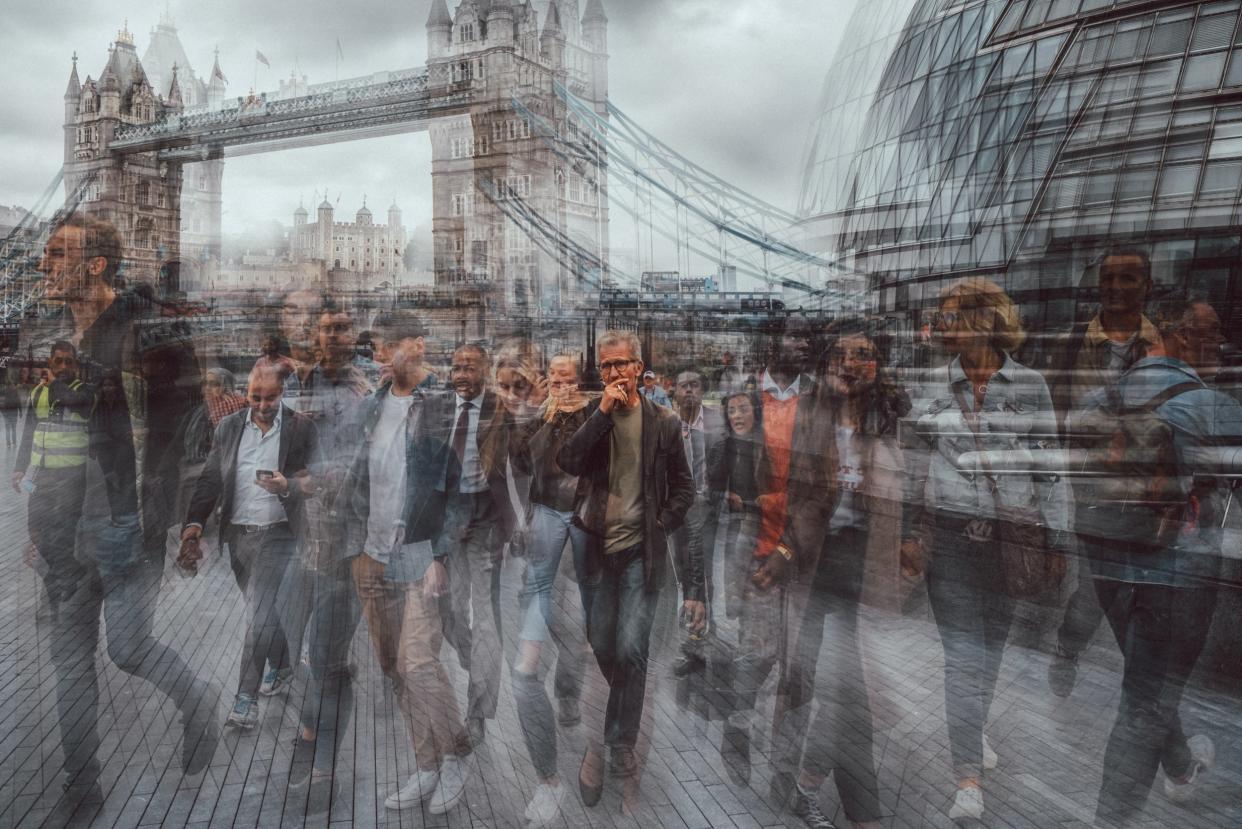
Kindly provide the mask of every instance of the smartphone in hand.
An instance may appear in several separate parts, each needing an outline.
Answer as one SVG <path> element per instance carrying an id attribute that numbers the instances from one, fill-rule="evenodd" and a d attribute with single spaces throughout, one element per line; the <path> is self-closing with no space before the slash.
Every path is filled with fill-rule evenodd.
<path id="1" fill-rule="evenodd" d="M 270 479 L 275 476 L 275 472 L 272 470 L 258 469 L 256 472 L 256 480 L 263 480 Z"/>

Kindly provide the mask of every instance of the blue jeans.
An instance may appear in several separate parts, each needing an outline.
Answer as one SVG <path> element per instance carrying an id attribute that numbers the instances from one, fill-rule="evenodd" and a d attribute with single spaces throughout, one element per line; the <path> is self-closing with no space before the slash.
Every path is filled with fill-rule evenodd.
<path id="1" fill-rule="evenodd" d="M 939 512 L 926 580 L 930 604 L 944 649 L 946 713 L 953 766 L 959 780 L 981 775 L 984 728 L 992 702 L 1016 602 L 1008 595 L 1002 561 L 994 542 L 972 540 L 963 533 L 966 521 Z"/>
<path id="2" fill-rule="evenodd" d="M 552 617 L 552 602 L 553 588 L 567 539 L 572 545 L 575 571 L 581 584 L 586 552 L 587 533 L 572 523 L 573 513 L 557 511 L 541 504 L 533 504 L 530 525 L 531 546 L 528 552 L 528 566 L 525 586 L 518 592 L 522 618 L 521 640 L 546 642 Z"/>
<path id="3" fill-rule="evenodd" d="M 599 569 L 584 588 L 584 604 L 588 609 L 588 638 L 601 671 L 610 688 L 605 717 L 605 743 L 612 747 L 633 748 L 637 742 L 644 704 L 650 639 L 658 593 L 646 589 L 644 569 L 643 546 L 639 544 L 627 550 L 603 556 Z"/>
<path id="4" fill-rule="evenodd" d="M 557 645 L 556 690 L 558 699 L 576 699 L 580 696 L 583 658 L 580 635 L 575 636 L 566 629 L 564 619 L 553 620 L 553 592 L 567 540 L 572 544 L 575 570 L 581 587 L 587 540 L 585 532 L 572 523 L 573 512 L 561 512 L 537 503 L 532 506 L 526 580 L 519 594 L 522 622 L 521 641 L 544 643 L 551 636 Z M 513 674 L 513 688 L 524 739 L 533 764 L 542 781 L 557 774 L 557 741 L 553 711 L 542 676 L 537 673 L 524 674 L 515 667 Z M 580 617 L 567 623 L 581 627 L 583 621 Z"/>

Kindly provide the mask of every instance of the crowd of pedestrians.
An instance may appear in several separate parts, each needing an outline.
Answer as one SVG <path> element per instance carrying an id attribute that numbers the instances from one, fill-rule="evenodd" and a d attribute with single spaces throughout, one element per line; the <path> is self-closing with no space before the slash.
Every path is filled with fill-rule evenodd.
<path id="1" fill-rule="evenodd" d="M 896 367 L 890 326 L 854 316 L 819 325 L 791 316 L 750 331 L 747 360 L 660 366 L 667 391 L 635 332 L 609 329 L 584 351 L 547 354 L 529 337 L 493 343 L 435 339 L 417 307 L 366 314 L 306 285 L 283 295 L 261 348 L 236 375 L 196 348 L 193 326 L 172 326 L 119 280 L 120 236 L 105 222 L 73 215 L 52 233 L 39 269 L 64 313 L 31 326 L 22 346 L 41 361 L 12 376 L 1 392 L 16 493 L 27 499 L 30 560 L 43 584 L 37 619 L 55 671 L 65 791 L 91 790 L 99 777 L 99 690 L 93 658 L 103 617 L 108 658 L 170 699 L 182 716 L 182 769 L 196 775 L 220 749 L 222 729 L 255 730 L 265 703 L 298 687 L 298 733 L 287 763 L 288 786 L 316 810 L 338 798 L 359 669 L 350 651 L 360 624 L 407 734 L 411 774 L 383 800 L 386 808 L 445 814 L 462 804 L 472 772 L 471 753 L 498 737 L 505 678 L 536 783 L 525 816 L 531 826 L 553 825 L 571 795 L 594 808 L 612 777 L 626 784 L 643 775 L 652 690 L 665 680 L 711 686 L 722 763 L 734 785 L 757 787 L 762 764 L 772 804 L 809 827 L 832 827 L 818 794 L 832 776 L 849 826 L 875 828 L 884 816 L 862 622 L 864 608 L 897 615 L 921 578 L 943 651 L 951 819 L 983 817 L 988 773 L 1002 761 L 988 739 L 1000 671 L 1019 602 L 1065 598 L 1047 672 L 1051 694 L 1073 694 L 1080 657 L 1105 619 L 1123 659 L 1122 699 L 1105 753 L 1096 822 L 1117 827 L 1140 815 L 1153 784 L 1184 800 L 1215 762 L 1212 739 L 1185 730 L 1178 708 L 1213 623 L 1234 485 L 1221 451 L 1242 444 L 1242 405 L 1215 386 L 1223 341 L 1219 311 L 1197 296 L 1153 299 L 1151 265 L 1142 248 L 1113 248 L 1099 261 L 1099 312 L 1062 335 L 1029 342 L 1020 309 L 997 283 L 972 276 L 944 289 L 934 310 L 930 366 Z M 192 577 L 213 554 L 225 557 L 244 600 L 235 691 L 199 674 L 151 629 L 166 562 Z M 579 727 L 587 737 L 574 782 L 561 780 L 563 733 Z M 512 608 L 504 574 L 521 573 Z M 597 708 L 582 702 L 593 685 L 603 697 Z M 233 691 L 226 715 L 212 703 Z"/>

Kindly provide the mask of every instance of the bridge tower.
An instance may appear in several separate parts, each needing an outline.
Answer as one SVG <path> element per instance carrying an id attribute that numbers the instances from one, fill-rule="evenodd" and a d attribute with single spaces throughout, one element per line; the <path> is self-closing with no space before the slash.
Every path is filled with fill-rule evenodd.
<path id="1" fill-rule="evenodd" d="M 86 184 L 81 210 L 115 224 L 125 245 L 124 279 L 130 284 L 144 282 L 168 292 L 177 290 L 177 274 L 180 258 L 180 200 L 182 173 L 180 165 L 158 161 L 155 152 L 118 156 L 106 151 L 117 129 L 122 125 L 151 123 L 182 108 L 182 98 L 176 73 L 172 74 L 168 90 L 154 90 L 135 50 L 133 35 L 122 27 L 110 49 L 108 61 L 97 82 L 89 76 L 79 85 L 75 61 L 66 92 L 64 182 L 68 196 Z M 77 88 L 76 104 L 70 99 Z"/>
<path id="2" fill-rule="evenodd" d="M 551 0 L 543 17 L 528 0 L 461 0 L 452 15 L 445 0 L 434 0 L 427 23 L 429 84 L 437 93 L 470 95 L 470 114 L 432 124 L 433 233 L 436 283 L 482 299 L 492 308 L 519 316 L 572 307 L 598 289 L 606 274 L 587 273 L 581 264 L 537 245 L 534 228 L 524 227 L 496 202 L 507 199 L 551 222 L 560 233 L 606 261 L 608 240 L 607 197 L 602 153 L 586 163 L 572 164 L 557 156 L 540 128 L 550 128 L 563 135 L 577 128 L 552 86 L 557 82 L 603 111 L 607 96 L 607 20 L 600 0 L 590 0 L 581 20 L 578 0 Z M 515 98 L 542 123 L 529 122 L 513 106 Z"/>

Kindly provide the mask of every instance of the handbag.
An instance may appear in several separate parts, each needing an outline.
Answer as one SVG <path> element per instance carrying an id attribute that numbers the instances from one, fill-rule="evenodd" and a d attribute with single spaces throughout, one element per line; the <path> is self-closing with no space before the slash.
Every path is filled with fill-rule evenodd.
<path id="1" fill-rule="evenodd" d="M 1000 540 L 1000 549 L 1007 594 L 1013 598 L 1030 599 L 1059 586 L 1067 570 L 1067 563 L 1063 553 L 1049 547 L 1047 531 L 1037 508 L 1005 506 L 1001 497 L 998 483 L 989 462 L 980 434 L 976 414 L 969 409 L 960 388 L 954 388 L 953 393 L 978 450 L 983 471 L 993 498 Z"/>

